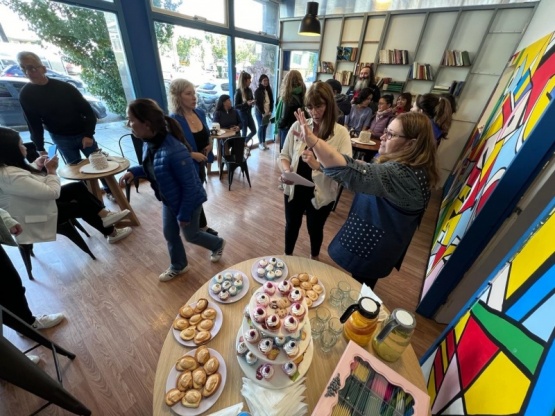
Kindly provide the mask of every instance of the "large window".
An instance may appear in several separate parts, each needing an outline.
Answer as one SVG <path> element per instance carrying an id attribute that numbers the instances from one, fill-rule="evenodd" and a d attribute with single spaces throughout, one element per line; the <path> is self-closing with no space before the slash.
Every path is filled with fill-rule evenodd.
<path id="1" fill-rule="evenodd" d="M 152 0 L 152 5 L 154 9 L 176 13 L 182 15 L 187 18 L 205 22 L 210 22 L 222 25 L 227 25 L 227 2 L 224 0 Z"/>
<path id="2" fill-rule="evenodd" d="M 235 27 L 265 35 L 277 37 L 278 33 L 278 3 L 267 0 L 235 0 Z"/>

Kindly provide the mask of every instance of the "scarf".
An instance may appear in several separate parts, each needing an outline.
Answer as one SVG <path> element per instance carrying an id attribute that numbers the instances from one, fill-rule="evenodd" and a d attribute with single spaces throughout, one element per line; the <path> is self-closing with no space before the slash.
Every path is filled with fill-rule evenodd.
<path id="1" fill-rule="evenodd" d="M 393 114 L 393 108 L 391 107 L 383 111 L 377 111 L 376 114 L 376 119 L 378 120 L 383 117 L 387 116 L 391 114 Z"/>

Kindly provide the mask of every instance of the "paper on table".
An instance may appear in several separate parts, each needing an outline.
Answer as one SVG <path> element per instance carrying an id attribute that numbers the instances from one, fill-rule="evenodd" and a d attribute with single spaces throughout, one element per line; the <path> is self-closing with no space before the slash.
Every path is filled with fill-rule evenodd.
<path id="1" fill-rule="evenodd" d="M 292 182 L 297 185 L 301 185 L 311 187 L 315 187 L 314 183 L 306 179 L 294 172 L 283 172 L 282 174 L 285 179 Z"/>
<path id="2" fill-rule="evenodd" d="M 237 416 L 241 411 L 243 408 L 243 402 L 236 404 L 224 409 L 218 411 L 209 415 L 210 416 Z"/>
<path id="3" fill-rule="evenodd" d="M 304 398 L 302 395 L 306 389 L 304 377 L 292 386 L 279 390 L 267 389 L 256 384 L 247 378 L 243 377 L 243 385 L 241 392 L 247 403 L 251 412 L 255 416 L 281 416 L 302 415 L 307 414 L 308 410 L 307 404 L 303 402 Z"/>
<path id="4" fill-rule="evenodd" d="M 375 293 L 372 289 L 365 284 L 363 284 L 360 293 L 362 298 L 363 297 L 369 297 L 375 300 L 379 303 L 382 304 L 383 302 Z"/>

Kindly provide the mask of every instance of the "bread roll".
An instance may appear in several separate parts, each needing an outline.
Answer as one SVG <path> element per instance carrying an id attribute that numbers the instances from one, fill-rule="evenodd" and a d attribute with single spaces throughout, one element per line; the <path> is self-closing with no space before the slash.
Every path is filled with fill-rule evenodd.
<path id="1" fill-rule="evenodd" d="M 301 282 L 300 287 L 305 290 L 311 290 L 313 285 L 309 282 Z"/>
<path id="2" fill-rule="evenodd" d="M 181 401 L 181 402 L 184 407 L 193 408 L 198 408 L 199 405 L 202 398 L 202 395 L 200 391 L 192 389 L 187 391 Z"/>
<path id="3" fill-rule="evenodd" d="M 197 335 L 193 338 L 193 342 L 197 345 L 202 345 L 206 343 L 211 339 L 211 335 L 210 332 L 206 331 L 201 331 L 197 333 Z"/>
<path id="4" fill-rule="evenodd" d="M 188 341 L 193 339 L 194 338 L 196 333 L 196 329 L 195 328 L 190 326 L 191 327 L 189 327 L 185 329 L 180 332 L 180 337 L 184 340 Z"/>
<path id="5" fill-rule="evenodd" d="M 206 320 L 202 320 L 197 326 L 197 328 L 198 330 L 209 331 L 213 328 L 214 324 L 214 321 L 209 319 L 204 319 Z"/>
<path id="6" fill-rule="evenodd" d="M 301 282 L 305 282 L 309 281 L 310 276 L 306 273 L 299 273 L 297 277 Z"/>
<path id="7" fill-rule="evenodd" d="M 207 308 L 201 313 L 201 317 L 204 319 L 208 319 L 213 320 L 216 318 L 217 314 L 216 310 L 212 308 Z"/>
<path id="8" fill-rule="evenodd" d="M 317 300 L 319 295 L 314 291 L 313 290 L 309 290 L 306 292 L 306 296 L 312 300 L 312 301 L 316 301 Z"/>
<path id="9" fill-rule="evenodd" d="M 179 313 L 180 315 L 185 318 L 189 318 L 195 314 L 195 313 L 193 309 L 190 305 L 184 305 L 180 308 Z"/>
<path id="10" fill-rule="evenodd" d="M 196 325 L 202 321 L 202 318 L 200 314 L 195 314 L 189 318 L 189 324 L 192 325 Z"/>
<path id="11" fill-rule="evenodd" d="M 210 353 L 207 347 L 203 346 L 196 349 L 195 354 L 195 358 L 197 362 L 201 365 L 204 365 L 210 358 Z"/>
<path id="12" fill-rule="evenodd" d="M 318 278 L 315 276 L 310 276 L 309 280 L 310 284 L 314 285 L 317 284 L 318 284 Z"/>
<path id="13" fill-rule="evenodd" d="M 208 304 L 208 300 L 204 298 L 202 298 L 198 300 L 194 308 L 195 313 L 201 314 L 200 313 L 202 312 L 207 308 Z"/>
<path id="14" fill-rule="evenodd" d="M 290 281 L 292 285 L 296 287 L 300 285 L 300 281 L 298 277 L 292 277 Z"/>
<path id="15" fill-rule="evenodd" d="M 319 284 L 315 284 L 312 289 L 315 292 L 319 295 L 323 292 L 323 287 Z"/>
<path id="16" fill-rule="evenodd" d="M 191 371 L 184 371 L 178 378 L 176 384 L 176 386 L 179 390 L 184 392 L 192 388 L 193 384 L 192 373 Z"/>
<path id="17" fill-rule="evenodd" d="M 202 396 L 205 397 L 209 397 L 216 392 L 221 382 L 221 377 L 220 373 L 216 373 L 211 375 L 207 378 L 206 382 L 202 391 Z"/>
<path id="18" fill-rule="evenodd" d="M 173 328 L 180 331 L 185 329 L 189 327 L 190 326 L 189 321 L 185 318 L 179 317 L 175 319 L 173 323 Z"/>
<path id="19" fill-rule="evenodd" d="M 181 400 L 182 400 L 185 395 L 185 393 L 181 391 L 176 388 L 170 390 L 166 393 L 165 400 L 166 404 L 169 406 L 173 406 L 179 402 Z"/>
<path id="20" fill-rule="evenodd" d="M 199 367 L 199 365 L 195 358 L 191 356 L 183 356 L 177 361 L 176 365 L 176 369 L 179 371 L 185 371 L 190 370 L 190 371 L 194 370 Z"/>
<path id="21" fill-rule="evenodd" d="M 193 371 L 192 376 L 193 388 L 198 389 L 202 388 L 206 382 L 207 378 L 207 375 L 205 371 L 201 366 Z"/>
<path id="22" fill-rule="evenodd" d="M 219 362 L 217 358 L 215 357 L 210 357 L 206 363 L 204 365 L 204 369 L 207 375 L 211 375 L 217 372 L 219 368 Z"/>

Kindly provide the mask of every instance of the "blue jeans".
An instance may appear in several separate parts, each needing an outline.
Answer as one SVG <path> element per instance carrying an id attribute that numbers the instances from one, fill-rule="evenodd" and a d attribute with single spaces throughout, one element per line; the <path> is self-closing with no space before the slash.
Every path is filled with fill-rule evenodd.
<path id="1" fill-rule="evenodd" d="M 247 143 L 257 132 L 256 126 L 253 118 L 251 108 L 247 111 L 240 111 L 239 114 L 241 120 L 242 126 L 242 135 Z M 247 137 L 247 127 L 251 131 Z"/>
<path id="2" fill-rule="evenodd" d="M 82 134 L 68 136 L 50 133 L 51 138 L 65 160 L 67 164 L 73 163 L 82 159 L 80 152 L 81 152 L 88 158 L 90 154 L 99 149 L 96 141 L 95 140 L 92 147 L 83 148 L 82 141 L 84 135 Z"/>
<path id="3" fill-rule="evenodd" d="M 181 239 L 180 230 L 182 231 L 186 241 L 206 248 L 213 252 L 221 248 L 223 244 L 223 239 L 203 231 L 199 227 L 199 220 L 203 205 L 199 205 L 192 213 L 190 223 L 186 226 L 180 226 L 177 218 L 170 208 L 163 204 L 162 214 L 163 226 L 163 233 L 166 240 L 171 262 L 171 269 L 178 271 L 186 267 L 188 263 L 184 245 Z"/>
<path id="4" fill-rule="evenodd" d="M 255 115 L 257 120 L 258 126 L 258 130 L 257 134 L 259 142 L 259 144 L 264 144 L 265 142 L 266 136 L 266 132 L 268 125 L 262 125 L 263 117 L 262 113 L 261 113 L 257 110 L 255 110 Z"/>
<path id="5" fill-rule="evenodd" d="M 289 129 L 279 129 L 280 145 L 280 153 L 283 148 L 284 143 L 288 133 Z"/>

